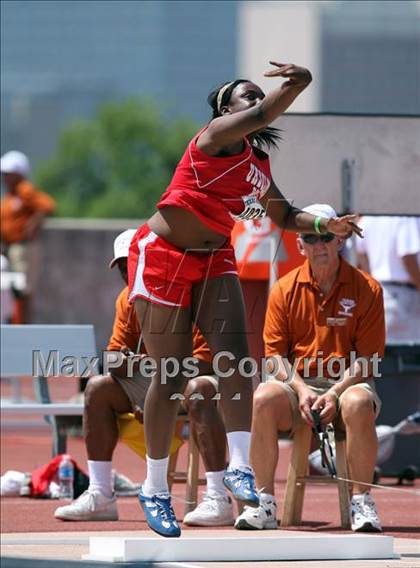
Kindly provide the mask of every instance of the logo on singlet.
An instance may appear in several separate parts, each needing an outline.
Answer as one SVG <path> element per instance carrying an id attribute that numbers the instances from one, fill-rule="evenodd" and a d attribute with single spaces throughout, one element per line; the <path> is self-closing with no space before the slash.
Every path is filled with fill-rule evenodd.
<path id="1" fill-rule="evenodd" d="M 246 181 L 251 183 L 253 187 L 252 194 L 256 194 L 258 199 L 265 195 L 268 190 L 270 186 L 270 179 L 254 165 L 252 162 L 250 165 L 250 169 L 246 178 Z"/>

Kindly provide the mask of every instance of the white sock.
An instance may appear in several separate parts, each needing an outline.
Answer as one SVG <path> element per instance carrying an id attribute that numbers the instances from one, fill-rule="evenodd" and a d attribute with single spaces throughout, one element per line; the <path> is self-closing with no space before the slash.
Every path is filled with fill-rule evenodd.
<path id="1" fill-rule="evenodd" d="M 352 497 L 353 498 L 357 500 L 365 498 L 363 497 L 368 493 L 366 492 L 367 493 L 353 494 Z"/>
<path id="2" fill-rule="evenodd" d="M 147 476 L 143 486 L 143 492 L 146 496 L 150 497 L 158 493 L 169 493 L 167 480 L 169 457 L 158 459 L 153 459 L 146 455 L 147 469 Z"/>
<path id="3" fill-rule="evenodd" d="M 264 505 L 263 504 L 268 502 L 272 502 L 276 505 L 275 495 L 274 497 L 274 495 L 262 492 L 261 493 L 259 492 L 260 505 Z"/>
<path id="4" fill-rule="evenodd" d="M 225 473 L 223 469 L 222 471 L 210 472 L 206 472 L 207 492 L 208 495 L 216 494 L 221 495 L 227 495 L 226 489 L 223 483 L 223 478 Z"/>
<path id="5" fill-rule="evenodd" d="M 106 497 L 112 497 L 113 493 L 112 478 L 112 461 L 100 461 L 88 460 L 89 484 L 89 490 L 100 490 Z"/>
<path id="6" fill-rule="evenodd" d="M 230 469 L 242 469 L 250 467 L 249 462 L 250 443 L 251 439 L 251 433 L 246 431 L 227 432 L 227 439 L 229 450 L 230 459 L 229 466 Z"/>

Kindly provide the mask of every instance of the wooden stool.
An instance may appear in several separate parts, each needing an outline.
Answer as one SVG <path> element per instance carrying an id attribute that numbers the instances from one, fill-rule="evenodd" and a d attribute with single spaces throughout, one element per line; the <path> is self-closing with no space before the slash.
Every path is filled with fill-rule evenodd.
<path id="1" fill-rule="evenodd" d="M 198 448 L 193 438 L 189 417 L 188 415 L 179 415 L 177 419 L 177 425 L 183 426 L 188 425 L 189 432 L 188 437 L 188 446 L 187 467 L 186 471 L 177 471 L 176 469 L 179 451 L 175 452 L 169 459 L 168 476 L 168 483 L 170 492 L 173 483 L 186 483 L 186 487 L 184 516 L 189 512 L 194 509 L 197 504 L 198 486 L 206 484 L 206 479 L 199 477 L 199 467 L 200 457 Z"/>
<path id="2" fill-rule="evenodd" d="M 281 523 L 281 527 L 295 526 L 301 523 L 305 487 L 306 483 L 336 483 L 338 487 L 341 523 L 342 528 L 349 529 L 351 526 L 349 505 L 350 501 L 348 482 L 339 481 L 326 476 L 308 476 L 308 459 L 312 437 L 312 430 L 306 423 L 296 429 L 293 439 L 292 455 L 289 467 Z M 337 476 L 348 479 L 348 473 L 345 446 L 345 438 L 342 432 L 335 430 L 335 451 Z"/>

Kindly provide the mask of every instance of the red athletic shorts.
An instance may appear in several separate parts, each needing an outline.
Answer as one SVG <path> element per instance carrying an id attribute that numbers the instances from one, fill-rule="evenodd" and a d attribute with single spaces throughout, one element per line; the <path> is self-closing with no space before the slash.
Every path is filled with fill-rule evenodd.
<path id="1" fill-rule="evenodd" d="M 128 260 L 129 296 L 130 302 L 139 297 L 160 305 L 186 307 L 190 306 L 192 287 L 208 278 L 213 278 L 228 274 L 238 274 L 235 256 L 233 248 L 229 240 L 223 247 L 208 254 L 197 253 L 192 250 L 186 251 L 171 244 L 150 230 L 148 225 L 144 223 L 137 231 L 131 242 Z"/>

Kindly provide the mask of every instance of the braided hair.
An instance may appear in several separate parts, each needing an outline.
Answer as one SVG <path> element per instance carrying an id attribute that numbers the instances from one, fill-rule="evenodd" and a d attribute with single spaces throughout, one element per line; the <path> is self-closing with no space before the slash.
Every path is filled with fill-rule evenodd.
<path id="1" fill-rule="evenodd" d="M 212 91 L 207 98 L 208 103 L 212 109 L 212 119 L 222 116 L 221 109 L 224 106 L 229 103 L 232 93 L 238 84 L 252 82 L 247 79 L 238 79 L 232 82 L 228 82 L 221 85 Z M 258 148 L 263 149 L 263 147 L 269 149 L 278 147 L 278 141 L 282 139 L 280 134 L 281 130 L 277 128 L 268 126 L 255 134 L 253 142 Z"/>

